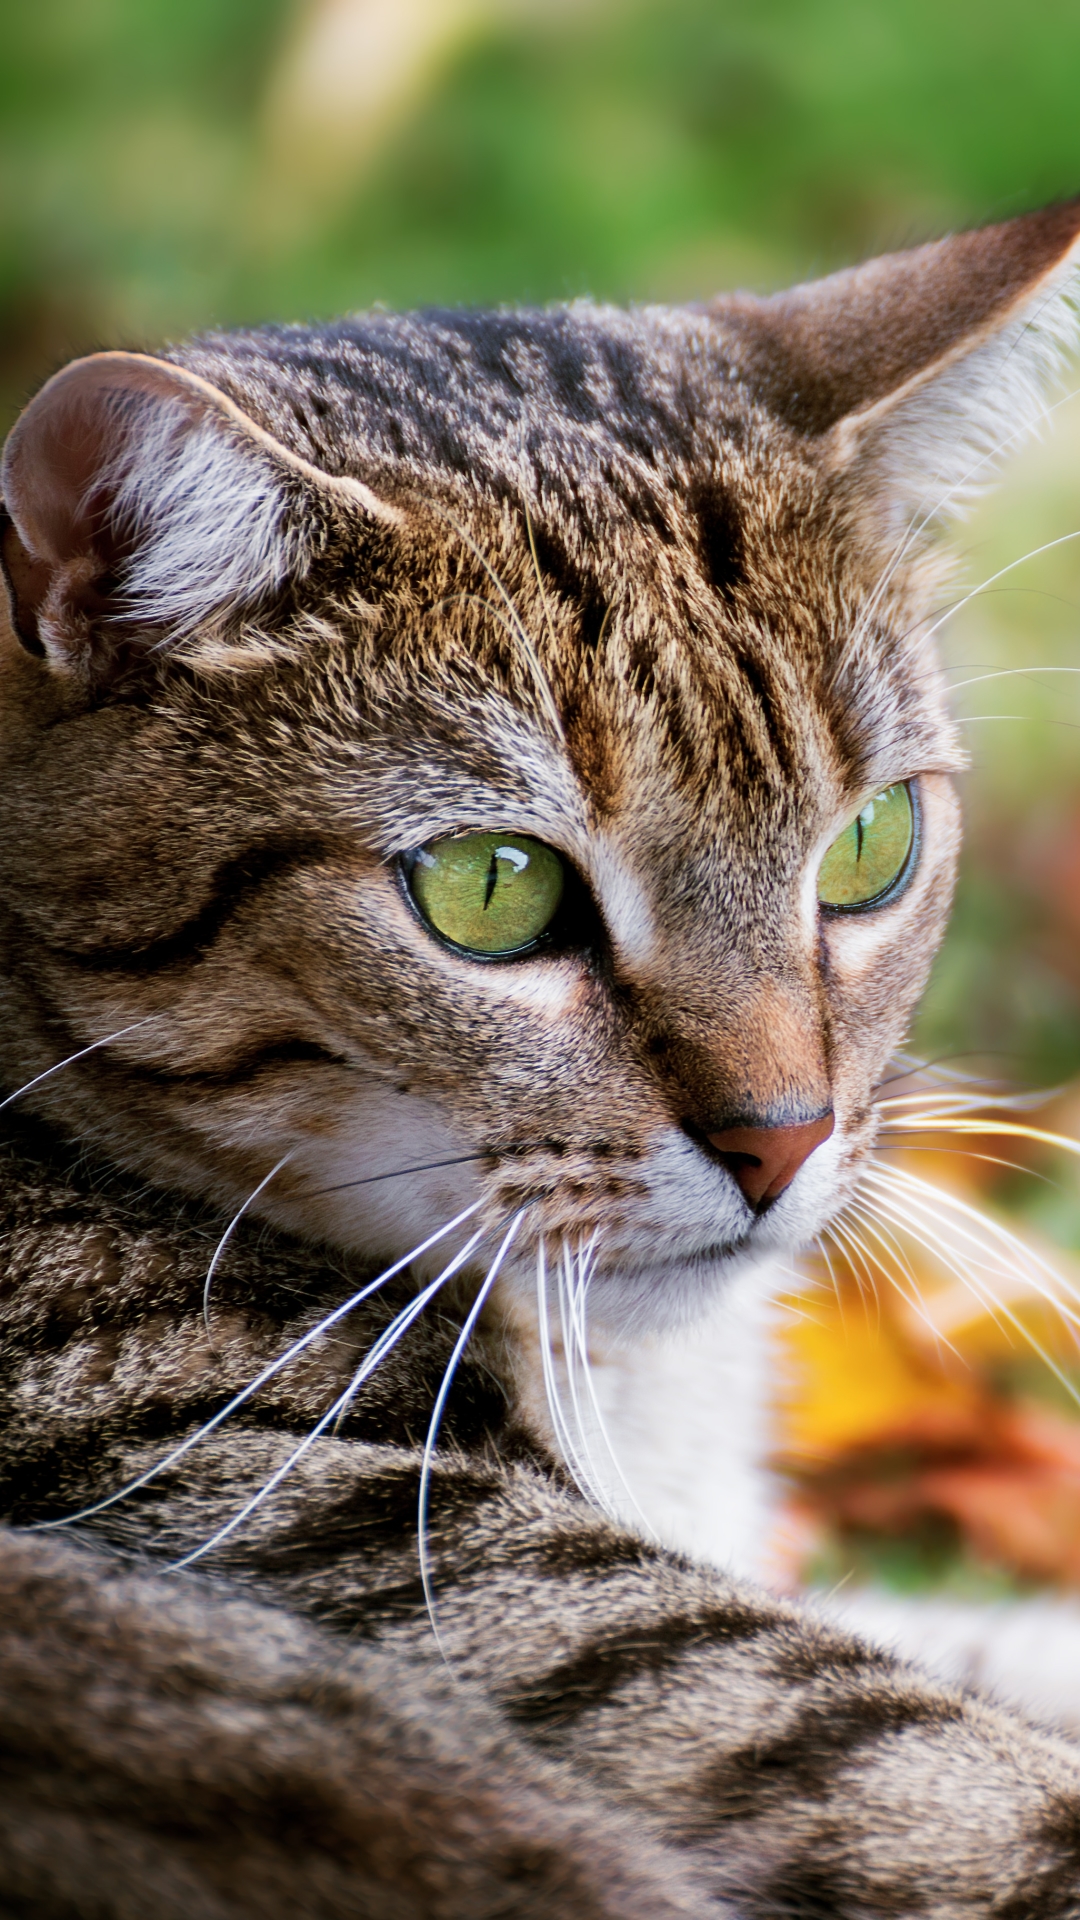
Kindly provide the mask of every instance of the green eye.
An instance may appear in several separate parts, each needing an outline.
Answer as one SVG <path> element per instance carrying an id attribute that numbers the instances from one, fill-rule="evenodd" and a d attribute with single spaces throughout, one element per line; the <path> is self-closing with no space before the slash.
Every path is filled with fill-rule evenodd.
<path id="1" fill-rule="evenodd" d="M 827 850 L 818 874 L 818 901 L 827 908 L 846 909 L 868 905 L 887 892 L 901 875 L 910 856 L 915 834 L 915 813 L 909 785 L 900 782 L 875 795 Z"/>
<path id="2" fill-rule="evenodd" d="M 511 955 L 533 945 L 552 923 L 563 895 L 566 870 L 558 853 L 529 836 L 488 831 L 435 841 L 412 855 L 408 875 L 411 892 L 426 922 L 446 940 L 474 955 Z"/>

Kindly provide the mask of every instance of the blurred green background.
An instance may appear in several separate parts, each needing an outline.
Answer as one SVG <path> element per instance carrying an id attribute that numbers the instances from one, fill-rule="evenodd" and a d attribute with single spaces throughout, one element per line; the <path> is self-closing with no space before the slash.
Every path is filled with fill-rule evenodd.
<path id="1" fill-rule="evenodd" d="M 1080 190 L 1080 10 L 1073 0 L 878 0 L 236 0 L 3 0 L 0 75 L 0 401 L 6 421 L 34 383 L 70 354 L 103 344 L 147 345 L 206 324 L 320 316 L 369 304 L 701 296 L 732 284 L 767 289 L 872 252 Z M 919 1046 L 1019 1084 L 1049 1084 L 1080 1072 L 1080 541 L 1025 563 L 945 629 L 954 679 L 1022 667 L 1028 677 L 985 680 L 957 694 L 975 764 L 966 782 L 970 832 L 959 910 L 921 1019 Z M 1080 409 L 1063 406 L 1046 441 L 1011 463 L 1002 489 L 957 534 L 971 584 L 1026 550 L 1080 526 Z M 1080 1245 L 1080 1215 L 1059 1206 L 1059 1230 Z"/>

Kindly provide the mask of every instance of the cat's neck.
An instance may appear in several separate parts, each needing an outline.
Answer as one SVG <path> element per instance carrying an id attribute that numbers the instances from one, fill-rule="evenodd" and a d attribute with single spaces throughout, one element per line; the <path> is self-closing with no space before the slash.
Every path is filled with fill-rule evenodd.
<path id="1" fill-rule="evenodd" d="M 579 1372 L 576 1419 L 561 1341 L 553 1336 L 554 1369 L 571 1439 L 619 1518 L 672 1548 L 749 1576 L 770 1577 L 778 1489 L 765 1464 L 770 1448 L 773 1352 L 770 1331 L 780 1276 L 761 1265 L 732 1282 L 714 1308 L 686 1330 L 622 1341 L 589 1331 L 590 1370 L 597 1406 L 594 1410 Z M 559 1442 L 545 1392 L 535 1307 L 506 1291 L 498 1306 L 513 1330 L 517 1353 L 517 1410 L 538 1441 L 567 1458 L 569 1447 Z"/>

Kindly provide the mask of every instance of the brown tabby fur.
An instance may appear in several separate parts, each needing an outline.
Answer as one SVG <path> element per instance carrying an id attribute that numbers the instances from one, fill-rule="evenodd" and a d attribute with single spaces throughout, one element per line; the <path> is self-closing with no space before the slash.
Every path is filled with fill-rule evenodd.
<path id="1" fill-rule="evenodd" d="M 1062 280 L 1080 224 L 1076 203 L 757 303 L 740 296 L 704 311 L 436 314 L 207 338 L 161 358 L 104 354 L 58 374 L 16 425 L 4 461 L 4 557 L 14 621 L 0 652 L 5 830 L 0 850 L 0 1081 L 15 1093 L 3 1222 L 4 1507 L 16 1527 L 70 1515 L 145 1473 L 319 1317 L 470 1205 L 489 1236 L 471 1264 L 271 1497 L 191 1576 L 151 1570 L 200 1546 L 258 1491 L 341 1392 L 370 1343 L 445 1253 L 427 1252 L 176 1464 L 63 1537 L 10 1533 L 3 1549 L 0 1895 L 17 1914 L 487 1915 L 728 1912 L 766 1916 L 1080 1916 L 1080 1755 L 594 1513 L 566 1479 L 549 1446 L 527 1306 L 538 1249 L 600 1236 L 590 1306 L 619 1336 L 689 1315 L 742 1264 L 810 1238 L 853 1191 L 875 1135 L 873 1088 L 914 1007 L 946 916 L 958 833 L 948 774 L 961 763 L 925 626 L 938 573 L 904 527 L 936 513 L 993 440 L 1007 440 L 1063 329 Z M 525 960 L 482 965 L 439 945 L 410 908 L 395 856 L 443 834 L 487 825 L 531 833 L 559 847 L 579 875 L 578 911 L 563 945 Z M 873 913 L 819 916 L 812 883 L 818 857 L 869 795 L 899 779 L 917 782 L 923 828 L 911 884 Z M 416 1565 L 420 1445 L 459 1326 L 509 1221 L 519 1236 L 458 1375 L 432 1480 L 431 1571 L 453 1683 L 441 1671 Z M 797 1124 L 832 1110 L 836 1128 L 774 1204 L 755 1213 L 706 1137 L 727 1127 Z M 203 1327 L 203 1283 L 224 1225 L 246 1202 L 278 1235 L 243 1221 L 222 1250 Z"/>

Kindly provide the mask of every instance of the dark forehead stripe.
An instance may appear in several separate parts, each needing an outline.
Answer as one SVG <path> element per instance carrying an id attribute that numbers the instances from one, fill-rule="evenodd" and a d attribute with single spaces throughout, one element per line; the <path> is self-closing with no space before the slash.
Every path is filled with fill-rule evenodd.
<path id="1" fill-rule="evenodd" d="M 699 315 L 571 307 L 537 312 L 372 314 L 317 328 L 277 327 L 196 341 L 175 356 L 227 392 L 283 440 L 330 472 L 354 472 L 379 491 L 417 503 L 457 495 L 470 510 L 496 507 L 488 538 L 492 565 L 529 568 L 525 504 L 539 568 L 577 642 L 550 667 L 580 767 L 596 777 L 608 765 L 624 687 L 647 705 L 659 750 L 690 794 L 704 792 L 723 763 L 732 787 L 788 799 L 804 779 L 811 733 L 825 730 L 858 787 L 869 741 L 881 743 L 881 719 L 895 733 L 903 701 L 883 685 L 874 642 L 874 670 L 854 688 L 825 689 L 826 663 L 836 660 L 835 542 L 823 567 L 821 485 L 790 447 L 784 452 L 733 371 L 721 331 Z M 811 649 L 796 639 L 789 616 L 796 599 L 814 637 Z M 602 636 L 608 640 L 593 700 L 582 700 Z M 513 554 L 506 550 L 505 508 L 516 526 Z M 776 490 L 775 460 L 783 465 L 784 487 Z M 768 519 L 783 495 L 782 524 Z"/>
<path id="2" fill-rule="evenodd" d="M 716 417 L 710 402 L 724 375 L 721 361 L 699 369 L 692 388 L 686 362 L 686 340 L 709 333 L 700 321 L 671 319 L 665 328 L 643 316 L 605 310 L 560 310 L 507 313 L 430 312 L 412 315 L 368 315 L 318 328 L 269 327 L 254 332 L 207 336 L 175 352 L 174 357 L 230 393 L 290 445 L 331 472 L 371 466 L 404 469 L 416 479 L 467 474 L 472 484 L 499 500 L 513 483 L 512 456 L 540 467 L 551 486 L 572 485 L 579 475 L 604 475 L 605 484 L 639 501 L 665 464 L 694 461 L 701 419 Z"/>
<path id="3" fill-rule="evenodd" d="M 732 640 L 731 657 L 742 675 L 749 697 L 748 710 L 733 702 L 733 722 L 742 723 L 743 751 L 748 763 L 755 750 L 750 741 L 750 712 L 755 716 L 771 752 L 776 768 L 784 779 L 790 781 L 798 775 L 802 762 L 799 726 L 800 714 L 792 711 L 790 693 L 764 649 Z"/>
<path id="4" fill-rule="evenodd" d="M 687 507 L 697 523 L 702 566 L 711 586 L 729 605 L 733 601 L 736 588 L 743 583 L 745 567 L 745 537 L 742 513 L 732 488 L 713 478 L 695 484 L 688 495 Z"/>

